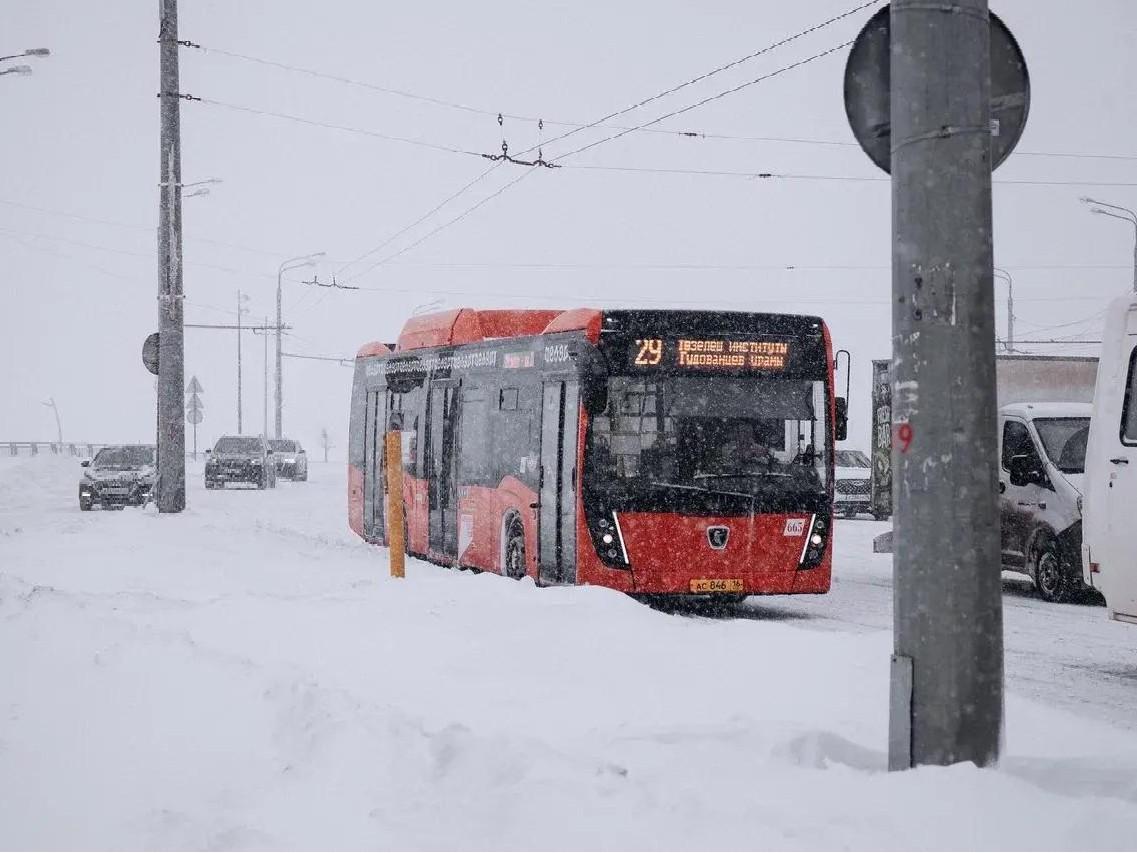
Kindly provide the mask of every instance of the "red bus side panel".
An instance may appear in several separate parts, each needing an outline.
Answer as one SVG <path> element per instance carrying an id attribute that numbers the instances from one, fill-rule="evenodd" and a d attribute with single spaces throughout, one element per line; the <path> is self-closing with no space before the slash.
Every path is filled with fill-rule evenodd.
<path id="1" fill-rule="evenodd" d="M 364 534 L 363 523 L 363 472 L 359 467 L 348 464 L 348 514 L 349 528 L 362 538 Z"/>

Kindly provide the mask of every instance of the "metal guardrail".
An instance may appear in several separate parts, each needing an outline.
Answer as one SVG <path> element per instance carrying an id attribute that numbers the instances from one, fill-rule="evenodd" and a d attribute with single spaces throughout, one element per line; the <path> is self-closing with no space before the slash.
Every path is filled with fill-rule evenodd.
<path id="1" fill-rule="evenodd" d="M 136 442 L 119 442 L 101 443 L 79 442 L 57 442 L 49 441 L 27 442 L 0 441 L 0 456 L 16 457 L 21 456 L 37 456 L 41 454 L 66 457 L 85 458 L 91 458 L 102 448 L 119 444 L 130 444 Z M 192 451 L 186 450 L 186 460 L 194 459 Z M 203 452 L 199 451 L 197 456 L 203 456 Z"/>
<path id="2" fill-rule="evenodd" d="M 6 449 L 9 456 L 18 456 L 23 455 L 36 456 L 42 453 L 59 456 L 84 457 L 91 457 L 100 449 L 107 447 L 109 443 L 71 442 L 54 442 L 50 441 L 30 442 L 0 441 L 0 454 Z"/>

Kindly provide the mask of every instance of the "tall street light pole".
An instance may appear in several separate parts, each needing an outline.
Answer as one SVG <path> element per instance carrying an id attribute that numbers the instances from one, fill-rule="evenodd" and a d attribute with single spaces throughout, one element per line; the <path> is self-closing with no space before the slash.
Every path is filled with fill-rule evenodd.
<path id="1" fill-rule="evenodd" d="M 314 266 L 318 259 L 324 257 L 325 252 L 318 252 L 285 260 L 278 269 L 278 280 L 276 292 L 276 341 L 275 364 L 275 424 L 274 437 L 283 438 L 282 415 L 282 343 L 281 339 L 282 329 L 282 282 L 284 272 L 293 269 L 310 266 Z"/>
<path id="2" fill-rule="evenodd" d="M 1014 349 L 1014 322 L 1013 279 L 1007 271 L 1001 268 L 993 267 L 994 276 L 1006 281 L 1008 285 L 1007 316 L 1007 332 L 1005 346 L 1008 353 L 1013 353 Z"/>
<path id="3" fill-rule="evenodd" d="M 250 312 L 244 305 L 250 298 L 238 289 L 237 294 L 237 430 L 238 434 L 243 434 L 243 400 L 242 377 L 242 331 L 241 324 L 242 316 Z"/>
<path id="4" fill-rule="evenodd" d="M 53 397 L 41 404 L 53 410 L 57 427 L 57 437 L 58 443 L 62 448 L 63 438 L 61 425 L 61 421 L 58 408 Z"/>
<path id="5" fill-rule="evenodd" d="M 1127 208 L 1082 196 L 1081 201 L 1086 204 L 1093 205 L 1090 209 L 1091 213 L 1107 216 L 1129 222 L 1134 226 L 1135 233 L 1133 279 L 1133 290 L 1137 293 L 1137 213 Z"/>

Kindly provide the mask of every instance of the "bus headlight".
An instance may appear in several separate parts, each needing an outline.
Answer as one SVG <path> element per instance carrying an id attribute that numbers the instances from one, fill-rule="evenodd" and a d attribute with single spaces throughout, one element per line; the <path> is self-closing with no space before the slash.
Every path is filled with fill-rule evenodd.
<path id="1" fill-rule="evenodd" d="M 601 537 L 604 544 L 609 545 L 613 543 L 613 537 L 610 533 L 606 533 Z"/>
<path id="2" fill-rule="evenodd" d="M 825 516 L 815 515 L 812 519 L 806 537 L 799 563 L 799 569 L 809 569 L 817 567 L 823 559 L 826 549 L 829 523 L 829 519 Z"/>

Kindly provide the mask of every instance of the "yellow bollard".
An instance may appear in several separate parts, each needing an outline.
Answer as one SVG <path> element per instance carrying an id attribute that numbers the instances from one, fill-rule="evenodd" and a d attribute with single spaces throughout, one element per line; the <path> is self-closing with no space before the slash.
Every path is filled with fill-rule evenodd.
<path id="1" fill-rule="evenodd" d="M 403 497 L 403 471 L 401 453 L 401 433 L 397 430 L 391 430 L 385 434 L 385 452 L 387 487 L 387 536 L 389 547 L 390 571 L 391 577 L 405 578 L 405 547 Z"/>

